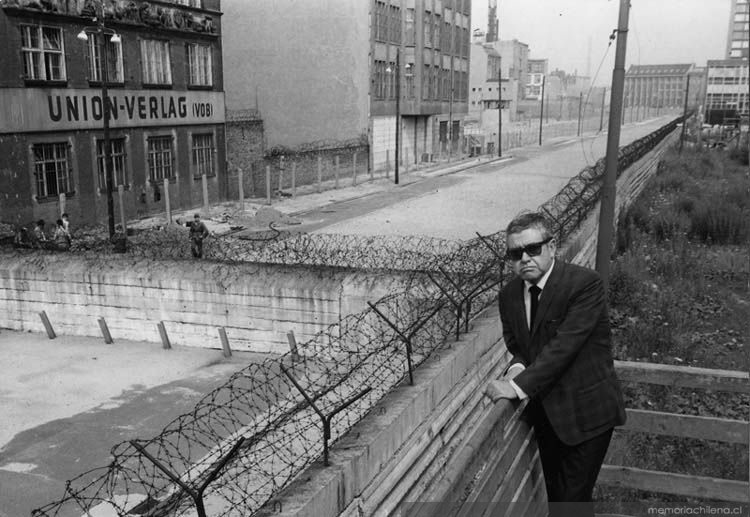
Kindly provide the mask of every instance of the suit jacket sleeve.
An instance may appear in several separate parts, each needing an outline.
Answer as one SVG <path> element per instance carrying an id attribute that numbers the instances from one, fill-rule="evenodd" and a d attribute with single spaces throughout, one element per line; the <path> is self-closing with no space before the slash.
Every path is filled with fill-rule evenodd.
<path id="1" fill-rule="evenodd" d="M 511 318 L 507 311 L 508 303 L 503 303 L 502 296 L 499 305 L 502 327 L 504 341 L 508 350 L 509 350 L 512 355 L 512 359 L 505 371 L 515 364 L 520 364 L 527 367 L 526 362 L 525 362 L 520 355 L 520 351 L 515 337 L 511 327 Z"/>
<path id="2" fill-rule="evenodd" d="M 598 275 L 592 274 L 579 279 L 568 297 L 565 315 L 553 337 L 542 348 L 531 364 L 513 379 L 526 394 L 532 397 L 548 389 L 559 380 L 586 342 L 596 327 L 601 324 L 605 303 L 605 296 L 602 282 Z"/>

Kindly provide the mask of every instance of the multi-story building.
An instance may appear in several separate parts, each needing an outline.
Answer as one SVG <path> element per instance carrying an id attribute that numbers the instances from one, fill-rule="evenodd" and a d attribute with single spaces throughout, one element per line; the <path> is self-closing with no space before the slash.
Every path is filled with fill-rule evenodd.
<path id="1" fill-rule="evenodd" d="M 393 164 L 397 115 L 402 131 L 400 161 L 412 163 L 438 155 L 458 151 L 464 117 L 467 113 L 471 0 L 391 0 L 304 2 L 293 0 L 224 0 L 225 84 L 228 110 L 258 107 L 262 114 L 267 148 L 283 148 L 288 152 L 348 145 L 352 140 L 365 142 L 371 168 L 380 169 Z"/>
<path id="2" fill-rule="evenodd" d="M 707 81 L 705 99 L 705 109 L 704 122 L 711 124 L 733 125 L 743 120 L 746 126 L 750 110 L 750 104 L 748 98 L 749 82 L 749 73 L 748 58 L 743 59 L 711 60 L 707 61 Z"/>
<path id="3" fill-rule="evenodd" d="M 732 0 L 726 51 L 726 59 L 738 58 L 742 58 L 746 59 L 750 58 L 750 0 Z"/>
<path id="4" fill-rule="evenodd" d="M 631 65 L 625 75 L 624 94 L 624 108 L 636 108 L 653 109 L 657 111 L 661 109 L 681 109 L 684 103 L 688 77 L 694 68 L 694 64 L 661 64 L 657 65 Z M 698 92 L 698 87 L 693 90 Z"/>
<path id="5" fill-rule="evenodd" d="M 511 40 L 502 40 L 494 42 L 495 48 L 501 56 L 502 76 L 515 81 L 518 89 L 516 97 L 519 101 L 525 98 L 525 88 L 528 83 L 528 64 L 529 46 L 515 39 Z"/>
<path id="6" fill-rule="evenodd" d="M 540 100 L 542 95 L 542 86 L 548 71 L 548 59 L 528 59 L 528 76 L 528 82 L 526 85 L 525 95 L 526 99 Z"/>
<path id="7" fill-rule="evenodd" d="M 469 111 L 465 120 L 466 126 L 465 132 L 469 143 L 468 148 L 475 150 L 478 146 L 481 152 L 493 153 L 497 147 L 499 131 L 498 107 L 501 100 L 503 121 L 508 123 L 510 119 L 511 108 L 514 104 L 514 97 L 515 91 L 509 86 L 513 83 L 506 77 L 500 78 L 501 59 L 493 44 L 486 42 L 484 33 L 480 31 L 475 31 L 470 53 L 469 96 Z"/>
<path id="8" fill-rule="evenodd" d="M 77 224 L 103 222 L 108 218 L 106 159 L 111 156 L 115 210 L 129 218 L 165 210 L 167 187 L 172 208 L 190 208 L 201 205 L 205 181 L 211 199 L 220 198 L 226 186 L 224 176 L 224 98 L 222 83 L 221 18 L 219 0 L 145 1 L 131 0 L 0 0 L 0 67 L 4 72 L 0 77 L 0 220 L 24 224 L 39 218 L 54 221 L 65 210 Z M 105 136 L 104 117 L 107 110 L 110 129 Z"/>

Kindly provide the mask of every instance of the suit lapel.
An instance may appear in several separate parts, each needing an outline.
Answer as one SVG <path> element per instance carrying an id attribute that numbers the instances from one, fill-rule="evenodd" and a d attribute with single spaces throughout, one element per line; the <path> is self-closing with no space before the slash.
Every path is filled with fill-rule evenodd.
<path id="1" fill-rule="evenodd" d="M 537 331 L 542 321 L 544 321 L 545 315 L 551 305 L 554 294 L 556 291 L 556 286 L 563 276 L 563 272 L 564 264 L 560 260 L 556 260 L 540 297 L 534 322 L 532 322 L 532 329 L 530 334 L 533 336 Z"/>
<path id="2" fill-rule="evenodd" d="M 530 343 L 530 333 L 527 323 L 524 299 L 524 293 L 525 285 L 523 281 L 519 276 L 514 280 L 517 284 L 512 287 L 511 295 L 512 311 L 514 320 L 514 324 L 519 331 L 517 335 L 520 344 L 527 349 Z"/>

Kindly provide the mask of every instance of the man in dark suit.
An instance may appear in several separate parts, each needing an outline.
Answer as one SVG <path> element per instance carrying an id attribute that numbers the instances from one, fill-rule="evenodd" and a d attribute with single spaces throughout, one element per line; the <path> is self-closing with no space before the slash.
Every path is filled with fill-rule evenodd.
<path id="1" fill-rule="evenodd" d="M 504 340 L 513 357 L 503 379 L 492 381 L 485 392 L 494 400 L 529 398 L 528 417 L 534 426 L 550 502 L 591 502 L 593 489 L 615 426 L 625 423 L 625 413 L 622 394 L 614 369 L 611 347 L 611 335 L 603 283 L 595 271 L 555 259 L 556 243 L 549 224 L 541 214 L 525 213 L 512 220 L 506 230 L 506 255 L 517 276 L 501 290 L 499 301 Z M 576 515 L 594 514 L 591 504 L 575 508 Z M 560 514 L 551 506 L 552 514 Z"/>

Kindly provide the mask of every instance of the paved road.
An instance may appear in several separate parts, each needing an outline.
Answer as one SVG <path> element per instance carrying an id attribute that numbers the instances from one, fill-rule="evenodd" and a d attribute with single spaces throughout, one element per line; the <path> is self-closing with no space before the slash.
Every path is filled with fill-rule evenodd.
<path id="1" fill-rule="evenodd" d="M 407 178 L 402 186 L 393 186 L 383 191 L 297 215 L 303 222 L 299 229 L 308 232 L 370 235 L 423 235 L 452 239 L 467 239 L 475 237 L 475 231 L 484 234 L 495 232 L 502 228 L 521 210 L 535 208 L 557 193 L 565 184 L 583 168 L 594 163 L 606 154 L 606 133 L 578 138 L 559 138 L 543 146 L 513 150 L 512 159 L 486 163 L 450 174 L 433 177 Z M 663 117 L 634 125 L 626 125 L 622 130 L 621 145 L 625 145 L 652 132 L 673 118 Z"/>

